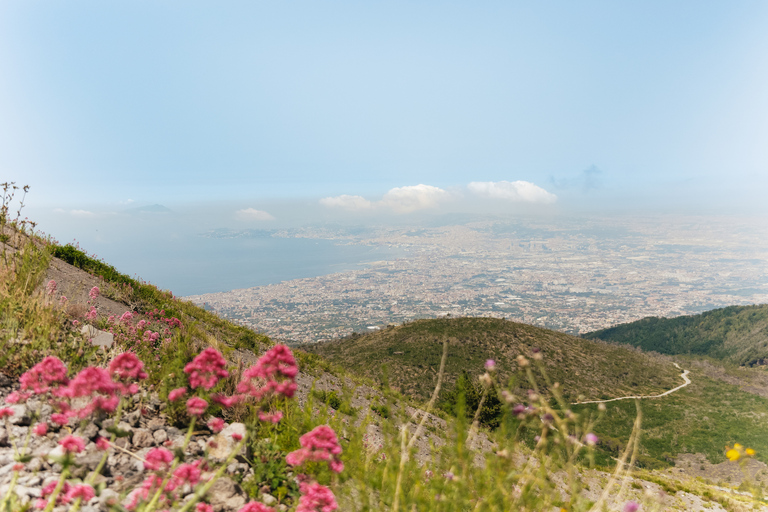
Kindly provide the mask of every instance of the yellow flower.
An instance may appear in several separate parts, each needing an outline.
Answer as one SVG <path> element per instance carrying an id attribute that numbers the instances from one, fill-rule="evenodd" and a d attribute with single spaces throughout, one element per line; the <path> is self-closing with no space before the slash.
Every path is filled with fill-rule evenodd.
<path id="1" fill-rule="evenodd" d="M 726 452 L 726 457 L 731 461 L 738 461 L 741 456 L 741 454 L 738 449 L 733 448 L 735 449 L 731 449 Z"/>
<path id="2" fill-rule="evenodd" d="M 743 448 L 743 446 L 741 444 L 737 443 L 734 444 L 734 449 L 738 450 L 742 450 Z"/>
<path id="3" fill-rule="evenodd" d="M 756 452 L 755 451 L 755 450 L 751 448 L 747 448 L 745 451 L 748 456 L 754 456 Z"/>

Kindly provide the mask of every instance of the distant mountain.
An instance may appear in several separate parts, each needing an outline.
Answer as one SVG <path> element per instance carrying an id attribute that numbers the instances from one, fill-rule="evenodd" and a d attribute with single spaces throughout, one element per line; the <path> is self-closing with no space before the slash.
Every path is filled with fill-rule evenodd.
<path id="1" fill-rule="evenodd" d="M 306 350 L 317 353 L 349 371 L 378 380 L 384 379 L 382 366 L 386 365 L 387 377 L 391 385 L 404 393 L 420 399 L 428 398 L 435 385 L 441 357 L 443 339 L 450 341 L 446 368 L 446 389 L 450 389 L 464 369 L 475 376 L 481 373 L 487 359 L 495 359 L 501 380 L 505 384 L 517 368 L 516 357 L 521 354 L 530 358 L 534 346 L 541 349 L 546 370 L 552 382 L 560 382 L 566 395 L 575 401 L 579 394 L 595 399 L 663 391 L 679 384 L 679 371 L 669 362 L 628 348 L 591 341 L 559 332 L 495 318 L 452 318 L 417 321 L 335 341 L 301 347 Z M 514 386 L 525 391 L 531 386 L 526 382 L 517 382 Z"/>
<path id="2" fill-rule="evenodd" d="M 687 354 L 704 355 L 741 365 L 751 366 L 768 363 L 768 304 L 754 306 L 733 306 L 715 310 L 696 315 L 671 318 L 649 317 L 641 320 L 612 327 L 582 335 L 588 339 L 597 339 L 625 344 L 665 354 Z"/>

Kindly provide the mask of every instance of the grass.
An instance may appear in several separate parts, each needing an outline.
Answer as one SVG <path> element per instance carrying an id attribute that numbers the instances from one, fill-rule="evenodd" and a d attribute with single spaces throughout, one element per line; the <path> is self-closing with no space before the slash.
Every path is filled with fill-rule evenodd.
<path id="1" fill-rule="evenodd" d="M 255 469 L 254 478 L 241 483 L 255 499 L 267 491 L 294 509 L 299 494 L 293 469 L 285 464 L 285 455 L 299 446 L 299 437 L 319 424 L 330 424 L 342 440 L 345 471 L 338 476 L 319 463 L 309 469 L 321 484 L 331 486 L 343 510 L 454 511 L 550 510 L 561 507 L 571 511 L 601 510 L 603 504 L 584 495 L 583 472 L 594 463 L 614 470 L 613 456 L 647 468 L 665 464 L 677 453 L 698 450 L 714 462 L 722 460 L 723 444 L 737 441 L 758 449 L 758 459 L 768 454 L 768 444 L 761 440 L 761 421 L 768 412 L 768 401 L 693 372 L 693 384 L 678 394 L 660 400 L 643 402 L 643 436 L 634 403 L 615 403 L 604 416 L 597 407 L 568 405 L 574 395 L 658 392 L 678 384 L 677 372 L 668 362 L 626 348 L 594 343 L 560 333 L 493 319 L 450 319 L 395 326 L 373 335 L 327 345 L 330 361 L 315 353 L 295 352 L 304 373 L 320 377 L 326 370 L 360 385 L 376 378 L 385 392 L 374 400 L 372 410 L 353 410 L 349 405 L 350 389 L 308 395 L 302 406 L 293 400 L 270 404 L 286 414 L 278 425 L 256 421 L 254 409 L 241 408 L 227 419 L 244 419 L 253 435 L 246 459 Z M 114 296 L 156 323 L 159 310 L 182 321 L 162 343 L 137 348 L 161 397 L 184 384 L 183 366 L 204 347 L 214 345 L 236 363 L 237 349 L 259 353 L 273 342 L 148 284 L 128 277 L 76 247 L 53 245 L 12 224 L 5 215 L 2 227 L 6 243 L 0 277 L 2 363 L 4 373 L 14 377 L 47 355 L 58 355 L 74 371 L 87 365 L 103 365 L 110 354 L 95 350 L 72 326 L 71 312 L 46 296 L 43 281 L 50 259 L 57 254 L 79 268 L 102 278 Z M 414 430 L 421 417 L 408 417 L 402 393 L 425 402 L 442 374 L 448 390 L 465 368 L 474 379 L 488 359 L 495 359 L 499 374 L 494 374 L 496 390 L 506 388 L 520 397 L 512 403 L 499 400 L 498 428 L 490 432 L 477 427 L 478 414 L 460 412 L 467 403 L 456 397 L 459 413 L 441 430 L 431 429 L 443 442 L 433 446 L 425 460 L 417 457 Z M 617 495 L 617 508 L 636 491 L 626 484 L 627 468 L 619 465 L 613 478 L 606 475 L 600 489 Z M 515 358 L 536 346 L 545 354 L 539 366 L 522 367 Z M 593 430 L 604 440 L 601 450 L 593 451 L 581 441 Z M 165 407 L 170 419 L 181 425 L 186 420 L 178 403 Z M 495 444 L 478 462 L 476 447 L 486 437 Z M 231 378 L 219 385 L 231 391 L 243 369 L 234 365 Z M 536 409 L 521 415 L 511 409 L 519 400 Z M 374 424 L 380 430 L 382 447 L 371 443 L 369 435 Z M 119 339 L 115 353 L 136 340 L 130 333 Z M 533 398 L 519 391 L 531 388 L 546 391 Z M 442 347 L 447 346 L 444 371 L 440 371 Z M 480 387 L 482 404 L 491 388 Z M 381 372 L 380 362 L 387 363 L 388 372 Z M 398 426 L 414 422 L 410 430 Z M 650 499 L 648 509 L 659 505 Z M 715 419 L 703 423 L 703 415 Z"/>

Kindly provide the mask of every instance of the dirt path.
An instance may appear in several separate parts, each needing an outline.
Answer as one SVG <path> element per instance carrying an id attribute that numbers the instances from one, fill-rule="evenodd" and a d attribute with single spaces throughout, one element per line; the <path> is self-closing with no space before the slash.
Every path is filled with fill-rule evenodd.
<path id="1" fill-rule="evenodd" d="M 689 370 L 684 370 L 680 375 L 685 382 L 681 385 L 660 394 L 655 395 L 637 396 L 630 396 L 601 400 L 584 401 L 572 403 L 572 405 L 613 402 L 614 401 L 632 399 L 644 399 L 661 398 L 677 391 L 685 387 L 691 383 L 691 380 L 688 378 Z M 678 369 L 682 369 L 677 363 L 673 363 Z"/>

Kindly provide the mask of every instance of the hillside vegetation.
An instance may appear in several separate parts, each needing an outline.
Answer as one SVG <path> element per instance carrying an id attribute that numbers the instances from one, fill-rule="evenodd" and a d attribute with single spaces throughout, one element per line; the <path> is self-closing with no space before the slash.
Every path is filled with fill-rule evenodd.
<path id="1" fill-rule="evenodd" d="M 765 364 L 768 360 L 768 305 L 757 305 L 753 306 L 733 306 L 710 311 L 696 315 L 667 318 L 650 317 L 637 321 L 585 334 L 583 338 L 596 339 L 625 344 L 665 354 L 687 354 L 702 355 L 727 361 L 734 364 L 751 366 Z"/>
<path id="2" fill-rule="evenodd" d="M 423 400 L 428 398 L 435 385 L 444 339 L 449 344 L 444 387 L 449 390 L 464 369 L 477 376 L 487 359 L 495 360 L 501 382 L 507 383 L 518 369 L 517 355 L 531 355 L 533 348 L 542 350 L 544 366 L 552 382 L 562 383 L 567 400 L 576 401 L 580 395 L 588 399 L 596 399 L 630 395 L 659 393 L 679 384 L 679 373 L 669 361 L 625 347 L 587 340 L 559 332 L 495 318 L 448 318 L 429 320 L 421 320 L 371 333 L 306 347 L 308 351 L 314 352 L 345 368 L 381 382 L 385 380 L 404 394 Z M 513 387 L 528 388 L 528 383 L 513 383 Z"/>

